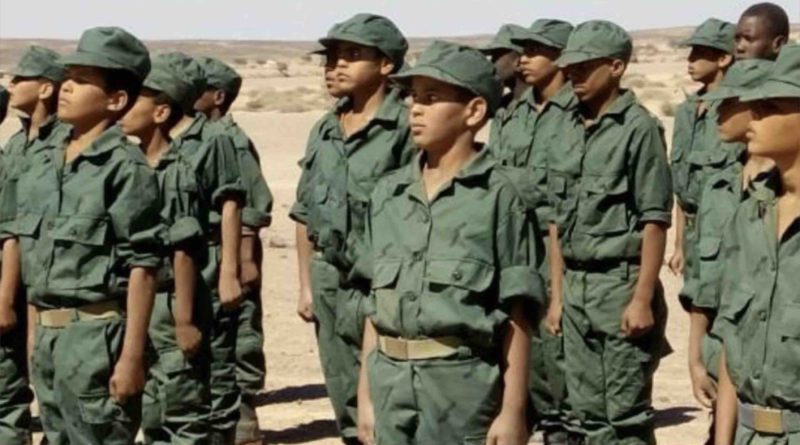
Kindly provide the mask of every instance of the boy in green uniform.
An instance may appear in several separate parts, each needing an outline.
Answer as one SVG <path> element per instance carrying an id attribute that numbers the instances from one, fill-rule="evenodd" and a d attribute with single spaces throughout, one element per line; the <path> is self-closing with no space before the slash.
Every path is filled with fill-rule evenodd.
<path id="1" fill-rule="evenodd" d="M 782 46 L 788 43 L 790 27 L 787 14 L 781 7 L 773 3 L 765 2 L 752 5 L 743 12 L 737 24 L 735 35 L 735 56 L 737 60 L 756 58 L 770 60 L 775 60 Z"/>
<path id="2" fill-rule="evenodd" d="M 557 66 L 556 61 L 565 47 L 573 26 L 565 21 L 541 18 L 512 38 L 512 42 L 523 48 L 518 70 L 525 82 L 532 87 L 523 96 L 523 127 L 518 129 L 514 140 L 524 141 L 512 155 L 507 149 L 501 162 L 524 168 L 528 173 L 531 200 L 536 213 L 545 253 L 549 245 L 548 226 L 551 216 L 547 187 L 547 160 L 550 147 L 554 138 L 560 137 L 561 128 L 570 108 L 576 106 L 577 101 L 563 71 Z M 533 328 L 530 385 L 531 401 L 534 409 L 530 413 L 544 433 L 545 445 L 566 443 L 567 435 L 564 423 L 568 411 L 563 366 L 563 342 L 561 337 L 550 333 L 542 321 Z M 541 275 L 549 280 L 548 264 L 546 260 L 542 264 Z"/>
<path id="3" fill-rule="evenodd" d="M 236 336 L 238 328 L 239 307 L 243 298 L 243 292 L 239 279 L 242 226 L 241 219 L 246 196 L 241 183 L 242 177 L 236 149 L 230 137 L 223 133 L 202 114 L 189 109 L 171 131 L 171 150 L 185 158 L 191 166 L 198 181 L 200 208 L 197 216 L 207 240 L 198 267 L 201 277 L 196 293 L 212 301 L 211 325 L 209 334 L 211 353 L 211 444 L 232 444 L 235 439 L 235 432 L 240 413 L 241 394 L 236 379 Z M 186 72 L 193 84 L 202 85 L 202 90 L 206 90 L 206 75 L 199 63 L 194 63 Z"/>
<path id="4" fill-rule="evenodd" d="M 695 266 L 696 224 L 697 209 L 701 201 L 701 194 L 706 182 L 710 176 L 737 162 L 745 148 L 741 143 L 731 146 L 720 141 L 716 128 L 718 101 L 708 101 L 704 96 L 717 88 L 733 61 L 735 25 L 712 18 L 701 24 L 684 44 L 691 46 L 688 71 L 693 80 L 702 84 L 701 89 L 679 105 L 676 113 L 671 156 L 673 185 L 677 199 L 675 249 L 668 263 L 672 272 L 677 275 Z M 684 308 L 688 309 L 696 291 L 696 282 L 685 277 L 679 297 Z"/>
<path id="5" fill-rule="evenodd" d="M 210 404 L 207 329 L 210 302 L 207 295 L 197 298 L 195 290 L 197 286 L 199 255 L 198 245 L 202 245 L 204 234 L 199 222 L 198 182 L 188 161 L 170 149 L 170 131 L 193 106 L 195 100 L 202 92 L 203 85 L 197 85 L 186 71 L 198 68 L 195 61 L 182 53 L 166 53 L 156 57 L 136 103 L 120 122 L 123 132 L 138 138 L 149 165 L 155 170 L 159 186 L 160 219 L 161 229 L 159 234 L 164 246 L 155 303 L 148 331 L 152 348 L 148 378 L 144 389 L 142 430 L 146 444 L 208 444 Z"/>
<path id="6" fill-rule="evenodd" d="M 411 90 L 410 118 L 413 139 L 421 151 L 412 163 L 383 179 L 372 194 L 368 224 L 373 271 L 371 316 L 366 320 L 359 391 L 359 436 L 364 444 L 496 444 L 521 445 L 527 443 L 526 410 L 530 344 L 527 305 L 539 306 L 545 299 L 544 281 L 536 270 L 544 259 L 534 215 L 517 185 L 523 180 L 524 171 L 499 165 L 487 149 L 474 141 L 477 133 L 500 105 L 502 88 L 491 64 L 475 49 L 436 40 L 420 57 L 414 68 L 393 77 Z"/>
<path id="7" fill-rule="evenodd" d="M 51 136 L 68 131 L 55 117 L 59 87 L 64 75 L 64 68 L 58 61 L 59 55 L 53 51 L 39 46 L 30 46 L 12 72 L 11 95 L 4 91 L 7 100 L 3 102 L 1 112 L 5 116 L 6 104 L 22 113 L 22 129 L 10 138 L 3 154 L 5 169 L 2 188 L 0 192 L 0 223 L 7 229 L 16 216 L 16 204 L 18 199 L 25 199 L 18 195 L 16 175 L 27 168 L 26 162 Z M 0 272 L 0 377 L 0 443 L 16 444 L 27 443 L 30 438 L 30 412 L 29 407 L 32 397 L 28 384 L 26 344 L 28 326 L 26 296 L 18 281 L 19 271 L 14 269 L 18 267 L 19 243 L 8 231 L 0 229 L 0 242 L 4 252 L 12 258 L 3 264 L 10 268 L 6 273 Z"/>
<path id="8" fill-rule="evenodd" d="M 235 70 L 217 59 L 202 57 L 197 59 L 206 73 L 207 89 L 194 105 L 196 109 L 218 124 L 219 129 L 230 137 L 234 144 L 242 177 L 241 181 L 245 194 L 245 201 L 242 210 L 242 234 L 240 260 L 240 279 L 244 293 L 238 314 L 236 346 L 237 370 L 237 383 L 242 393 L 242 401 L 240 409 L 240 419 L 237 425 L 236 444 L 246 443 L 260 439 L 260 430 L 256 413 L 256 398 L 264 388 L 266 371 L 265 366 L 263 329 L 262 325 L 261 276 L 263 250 L 259 233 L 260 229 L 268 227 L 271 221 L 272 196 L 262 173 L 258 154 L 254 144 L 229 113 L 230 107 L 238 95 L 242 80 Z"/>
<path id="9" fill-rule="evenodd" d="M 719 289 L 720 309 L 713 329 L 722 337 L 724 345 L 719 364 L 720 379 L 717 403 L 717 445 L 790 445 L 800 442 L 800 296 L 797 290 L 797 272 L 800 268 L 800 129 L 800 46 L 793 44 L 783 47 L 766 82 L 739 98 L 750 104 L 754 120 L 749 124 L 748 149 L 751 155 L 765 157 L 774 161 L 779 172 L 779 181 L 775 195 L 753 193 L 742 202 L 727 228 L 722 248 L 723 276 Z"/>
<path id="10" fill-rule="evenodd" d="M 615 24 L 605 21 L 589 21 L 576 27 L 558 61 L 566 70 L 580 104 L 571 113 L 551 151 L 548 183 L 554 203 L 554 219 L 558 232 L 551 235 L 551 274 L 552 290 L 547 324 L 563 329 L 567 386 L 573 416 L 579 420 L 587 444 L 655 444 L 651 397 L 654 372 L 660 359 L 670 350 L 665 338 L 666 306 L 658 275 L 664 252 L 667 228 L 671 221 L 672 189 L 662 129 L 658 121 L 639 104 L 632 92 L 620 89 L 620 82 L 631 56 L 632 42 L 627 32 Z"/>
<path id="11" fill-rule="evenodd" d="M 320 42 L 326 48 L 328 64 L 335 64 L 336 78 L 342 97 L 331 112 L 325 115 L 312 129 L 305 157 L 300 163 L 303 170 L 297 190 L 297 198 L 290 215 L 297 223 L 297 243 L 300 283 L 299 315 L 306 321 L 316 320 L 319 349 L 326 385 L 340 432 L 347 443 L 356 443 L 356 394 L 364 314 L 364 301 L 369 292 L 370 261 L 364 254 L 364 228 L 369 197 L 377 181 L 386 173 L 406 164 L 414 154 L 408 124 L 407 108 L 399 91 L 389 86 L 389 76 L 402 68 L 408 45 L 402 34 L 390 20 L 373 14 L 359 14 L 344 22 L 336 24 Z"/>
<path id="12" fill-rule="evenodd" d="M 703 192 L 703 198 L 698 209 L 696 229 L 696 240 L 697 260 L 692 267 L 685 270 L 686 280 L 693 280 L 697 283 L 695 296 L 692 300 L 689 351 L 689 368 L 695 397 L 704 407 L 713 408 L 716 396 L 717 367 L 721 341 L 709 332 L 720 304 L 715 298 L 721 272 L 720 255 L 721 238 L 730 219 L 741 201 L 751 193 L 765 191 L 764 182 L 771 177 L 766 172 L 771 168 L 771 163 L 747 156 L 745 151 L 739 161 L 710 177 Z M 765 79 L 772 62 L 764 60 L 753 59 L 740 61 L 733 65 L 717 89 L 706 96 L 710 100 L 719 101 L 719 133 L 721 141 L 746 143 L 746 134 L 751 115 L 746 104 L 739 103 L 738 98 L 741 91 L 756 86 Z M 757 177 L 755 185 L 743 177 L 743 165 L 757 165 L 757 171 L 765 175 Z M 714 444 L 714 426 L 712 421 L 709 440 L 705 443 Z"/>
<path id="13" fill-rule="evenodd" d="M 149 52 L 137 38 L 120 28 L 104 27 L 84 31 L 76 52 L 61 59 L 68 73 L 59 93 L 58 117 L 73 127 L 59 140 L 50 140 L 51 148 L 39 152 L 18 179 L 18 190 L 25 190 L 27 199 L 19 203 L 13 232 L 22 244 L 22 274 L 30 304 L 36 308 L 36 339 L 32 354 L 32 379 L 39 401 L 44 432 L 49 444 L 129 444 L 134 440 L 141 414 L 140 393 L 144 384 L 144 352 L 155 287 L 155 269 L 158 264 L 157 241 L 152 232 L 158 217 L 156 179 L 138 147 L 129 143 L 115 123 L 132 105 L 150 68 Z"/>

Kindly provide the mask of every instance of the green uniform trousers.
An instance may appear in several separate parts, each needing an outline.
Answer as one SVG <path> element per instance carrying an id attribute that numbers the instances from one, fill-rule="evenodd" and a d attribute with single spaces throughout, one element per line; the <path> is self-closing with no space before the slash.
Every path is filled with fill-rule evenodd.
<path id="1" fill-rule="evenodd" d="M 12 330 L 0 336 L 0 444 L 9 445 L 22 445 L 30 443 L 30 427 L 31 419 L 30 404 L 33 397 L 27 381 L 26 332 L 27 324 L 26 305 L 23 299 L 19 299 L 15 304 L 17 315 L 17 326 Z"/>
<path id="2" fill-rule="evenodd" d="M 237 424 L 236 443 L 245 443 L 258 440 L 261 436 L 256 411 L 257 396 L 264 389 L 266 372 L 265 365 L 263 323 L 263 314 L 260 289 L 248 289 L 244 296 L 238 312 L 236 347 L 236 371 L 237 383 L 241 392 L 240 420 Z"/>
<path id="3" fill-rule="evenodd" d="M 320 359 L 327 391 L 334 411 L 334 415 L 341 435 L 346 438 L 357 438 L 357 391 L 365 314 L 366 291 L 341 285 L 339 269 L 319 258 L 313 258 L 311 266 L 312 294 Z"/>
<path id="4" fill-rule="evenodd" d="M 143 408 L 142 427 L 146 444 L 199 445 L 208 444 L 210 406 L 208 332 L 203 332 L 203 327 L 207 326 L 210 313 L 210 303 L 206 298 L 195 302 L 195 312 L 194 323 L 201 331 L 205 340 L 198 352 L 192 359 L 187 359 L 177 345 L 173 312 L 175 299 L 171 293 L 161 292 L 156 295 L 155 302 L 148 331 L 151 343 L 149 353 L 151 362 L 142 402 Z M 200 305 L 204 302 L 208 305 L 205 309 Z"/>
<path id="5" fill-rule="evenodd" d="M 697 247 L 699 240 L 699 235 L 697 231 L 696 216 L 687 214 L 684 229 L 683 251 L 684 253 L 684 282 L 683 286 L 679 292 L 679 299 L 682 306 L 686 311 L 690 310 L 693 300 L 699 291 L 698 287 L 699 283 L 695 280 L 687 279 L 688 274 L 696 269 L 699 260 Z"/>
<path id="6" fill-rule="evenodd" d="M 111 399 L 109 392 L 109 382 L 121 349 L 124 334 L 125 318 L 75 321 L 62 328 L 37 326 L 32 362 L 32 379 L 39 403 L 43 429 L 49 445 L 133 445 L 140 422 L 141 410 L 141 397 L 132 397 L 122 405 Z"/>
<path id="7" fill-rule="evenodd" d="M 376 444 L 381 445 L 407 445 L 438 444 L 483 445 L 492 422 L 499 412 L 502 402 L 502 374 L 498 364 L 472 355 L 466 347 L 455 356 L 440 359 L 420 360 L 395 360 L 375 350 L 370 356 L 367 362 L 371 396 L 374 406 Z"/>
<path id="8" fill-rule="evenodd" d="M 621 317 L 633 294 L 638 276 L 639 266 L 622 262 L 610 267 L 590 268 L 590 271 L 572 269 L 568 262 L 564 283 L 564 308 L 562 321 L 566 362 L 566 378 L 572 413 L 579 423 L 587 445 L 625 445 L 654 444 L 654 413 L 651 403 L 653 375 L 660 360 L 669 350 L 665 337 L 667 311 L 662 286 L 658 283 L 653 302 L 653 310 L 656 326 L 644 336 L 634 339 L 623 337 L 620 331 Z"/>
<path id="9" fill-rule="evenodd" d="M 218 292 L 215 288 L 211 293 L 212 311 L 209 334 L 211 355 L 210 374 L 211 404 L 211 431 L 216 436 L 225 438 L 222 442 L 228 444 L 234 441 L 236 425 L 240 417 L 241 394 L 236 379 L 236 340 L 238 311 L 228 311 L 223 309 L 220 303 Z M 221 441 L 215 438 L 212 443 Z"/>

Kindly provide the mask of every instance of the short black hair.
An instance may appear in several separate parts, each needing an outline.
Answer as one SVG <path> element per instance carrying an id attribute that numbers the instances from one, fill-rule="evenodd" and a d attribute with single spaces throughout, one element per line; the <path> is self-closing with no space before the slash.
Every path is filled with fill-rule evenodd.
<path id="1" fill-rule="evenodd" d="M 234 102 L 237 98 L 240 92 L 242 84 L 242 79 L 238 78 L 230 90 L 226 89 L 222 89 L 225 93 L 225 99 L 221 106 L 221 110 L 222 114 L 226 114 L 229 112 L 230 108 Z"/>
<path id="2" fill-rule="evenodd" d="M 789 18 L 785 10 L 777 4 L 766 2 L 755 4 L 747 8 L 742 15 L 742 17 L 759 17 L 765 21 L 768 29 L 772 33 L 772 37 L 783 37 L 788 40 L 790 32 Z"/>
<path id="3" fill-rule="evenodd" d="M 170 109 L 170 115 L 165 124 L 167 128 L 173 128 L 184 116 L 188 114 L 185 107 L 171 99 L 167 94 L 159 91 L 152 91 L 155 93 L 153 97 L 154 102 L 158 105 L 168 105 Z"/>
<path id="4" fill-rule="evenodd" d="M 133 105 L 141 92 L 143 80 L 139 76 L 128 70 L 116 69 L 98 68 L 104 80 L 106 92 L 124 91 L 128 97 L 128 102 L 124 110 L 120 111 L 120 116 L 124 115 Z"/>
<path id="5" fill-rule="evenodd" d="M 10 96 L 9 92 L 5 88 L 0 88 L 0 125 L 4 121 L 7 113 L 8 105 L 9 100 Z"/>

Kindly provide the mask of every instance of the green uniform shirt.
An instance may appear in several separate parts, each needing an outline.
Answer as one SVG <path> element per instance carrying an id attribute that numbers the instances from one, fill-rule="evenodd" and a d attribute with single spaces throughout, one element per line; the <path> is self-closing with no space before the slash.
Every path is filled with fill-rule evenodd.
<path id="1" fill-rule="evenodd" d="M 643 224 L 649 222 L 671 223 L 672 191 L 670 173 L 663 136 L 663 131 L 658 121 L 641 106 L 632 92 L 626 91 L 590 126 L 586 129 L 578 107 L 572 108 L 550 152 L 548 186 L 549 194 L 554 206 L 554 221 L 558 225 L 564 258 L 577 261 L 594 261 L 639 259 L 641 254 Z"/>
<path id="2" fill-rule="evenodd" d="M 725 143 L 721 141 L 717 130 L 718 108 L 721 101 L 709 102 L 705 111 L 698 114 L 698 106 L 703 98 L 695 94 L 689 97 L 676 111 L 671 158 L 674 191 L 677 197 L 678 203 L 687 214 L 693 215 L 697 213 L 703 191 L 708 178 L 723 168 L 738 161 L 746 147 L 742 143 Z"/>
<path id="3" fill-rule="evenodd" d="M 532 87 L 524 95 L 517 99 L 513 98 L 513 94 L 508 94 L 504 97 L 500 108 L 496 111 L 491 124 L 488 148 L 502 164 L 520 167 L 527 165 L 527 158 L 532 137 L 532 127 L 529 117 L 537 112 L 532 101 Z"/>
<path id="4" fill-rule="evenodd" d="M 777 235 L 777 199 L 769 194 L 753 193 L 738 208 L 726 232 L 722 248 L 724 271 L 720 292 L 721 306 L 714 328 L 724 340 L 728 369 L 740 398 L 744 402 L 768 407 L 800 411 L 800 297 L 797 274 L 800 269 L 800 218 L 794 220 L 779 241 Z"/>
<path id="5" fill-rule="evenodd" d="M 310 239 L 326 260 L 346 272 L 351 271 L 361 254 L 368 201 L 377 181 L 388 172 L 407 164 L 415 151 L 408 127 L 408 109 L 397 90 L 393 89 L 384 100 L 374 118 L 360 130 L 348 137 L 343 136 L 338 116 L 351 104 L 347 97 L 339 101 L 334 109 L 320 120 L 312 131 L 304 159 L 300 161 L 302 172 L 297 191 L 297 198 L 290 213 L 291 217 L 307 226 Z M 357 273 L 368 276 L 369 272 L 364 270 Z"/>
<path id="6" fill-rule="evenodd" d="M 242 224 L 253 229 L 270 226 L 271 221 L 271 214 L 273 203 L 273 197 L 261 171 L 259 156 L 253 143 L 247 135 L 237 124 L 229 114 L 216 121 L 220 127 L 231 139 L 236 150 L 241 174 L 241 181 L 246 197 L 242 213 Z"/>
<path id="7" fill-rule="evenodd" d="M 153 231 L 158 220 L 158 191 L 156 179 L 139 148 L 128 141 L 117 126 L 108 129 L 92 144 L 67 165 L 63 162 L 70 132 L 65 133 L 60 141 L 52 140 L 32 158 L 28 168 L 19 175 L 17 188 L 25 197 L 18 205 L 13 234 L 20 238 L 23 258 L 23 280 L 28 288 L 29 302 L 41 308 L 75 307 L 95 302 L 125 298 L 128 276 L 132 267 L 156 267 L 159 261 L 157 240 Z"/>
<path id="8" fill-rule="evenodd" d="M 456 336 L 477 347 L 492 349 L 499 346 L 503 335 L 501 327 L 508 318 L 511 300 L 519 298 L 531 299 L 541 304 L 545 301 L 544 282 L 537 272 L 544 255 L 533 214 L 516 187 L 524 172 L 497 164 L 484 148 L 452 181 L 444 185 L 433 199 L 428 200 L 421 177 L 421 153 L 413 163 L 383 179 L 372 194 L 369 222 L 371 254 L 374 266 L 372 283 L 374 302 L 372 319 L 381 334 L 412 339 L 429 337 Z"/>
<path id="9" fill-rule="evenodd" d="M 220 259 L 220 249 L 221 236 L 220 229 L 222 206 L 225 200 L 233 198 L 243 202 L 245 194 L 241 185 L 239 163 L 233 143 L 229 137 L 210 124 L 203 114 L 199 114 L 188 128 L 172 141 L 170 149 L 183 157 L 190 164 L 199 187 L 197 218 L 208 243 L 208 255 L 200 269 L 204 280 L 212 289 L 216 289 L 217 276 Z"/>

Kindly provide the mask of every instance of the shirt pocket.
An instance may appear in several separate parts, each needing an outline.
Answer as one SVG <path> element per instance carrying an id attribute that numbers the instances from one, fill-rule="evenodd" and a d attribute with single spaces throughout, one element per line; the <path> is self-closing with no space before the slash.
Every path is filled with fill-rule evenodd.
<path id="1" fill-rule="evenodd" d="M 49 287 L 61 289 L 82 289 L 89 288 L 104 284 L 110 268 L 111 256 L 111 249 L 108 231 L 109 223 L 106 218 L 90 216 L 75 216 L 58 217 L 51 233 L 54 241 L 54 258 L 49 277 Z"/>
<path id="2" fill-rule="evenodd" d="M 785 399 L 796 400 L 800 399 L 800 354 L 800 305 L 796 304 L 790 304 L 782 310 L 780 328 L 780 344 L 777 349 L 775 357 L 778 362 L 775 366 L 776 371 L 775 380 L 780 388 L 781 396 Z M 771 348 L 768 344 L 767 349 Z"/>
<path id="3" fill-rule="evenodd" d="M 760 365 L 761 360 L 752 361 L 747 358 L 758 351 L 753 351 L 747 340 L 754 338 L 757 324 L 750 320 L 747 315 L 752 302 L 755 297 L 755 292 L 745 288 L 738 288 L 723 294 L 723 300 L 719 314 L 719 322 L 715 323 L 715 329 L 725 345 L 728 367 L 735 382 L 741 382 L 740 377 L 747 375 L 745 368 L 749 363 Z"/>
<path id="4" fill-rule="evenodd" d="M 493 282 L 495 267 L 480 261 L 468 259 L 438 259 L 429 261 L 427 277 L 429 283 L 434 286 L 442 286 L 453 287 L 478 293 L 486 291 Z"/>
<path id="5" fill-rule="evenodd" d="M 623 176 L 618 177 L 588 177 L 583 185 L 583 202 L 579 209 L 579 218 L 576 231 L 598 236 L 620 234 L 628 231 L 629 226 L 627 202 L 629 189 L 627 179 Z"/>
<path id="6" fill-rule="evenodd" d="M 698 264 L 697 277 L 699 281 L 699 292 L 694 304 L 700 307 L 714 309 L 718 307 L 717 294 L 717 290 L 722 270 L 719 257 L 722 241 L 720 237 L 703 236 L 697 246 L 699 260 Z"/>
<path id="7" fill-rule="evenodd" d="M 402 265 L 402 260 L 396 259 L 382 260 L 376 261 L 373 268 L 372 293 L 370 300 L 365 310 L 366 314 L 374 316 L 377 320 L 377 324 L 381 327 L 390 326 L 399 326 L 400 322 L 400 297 L 402 290 L 396 288 Z"/>

